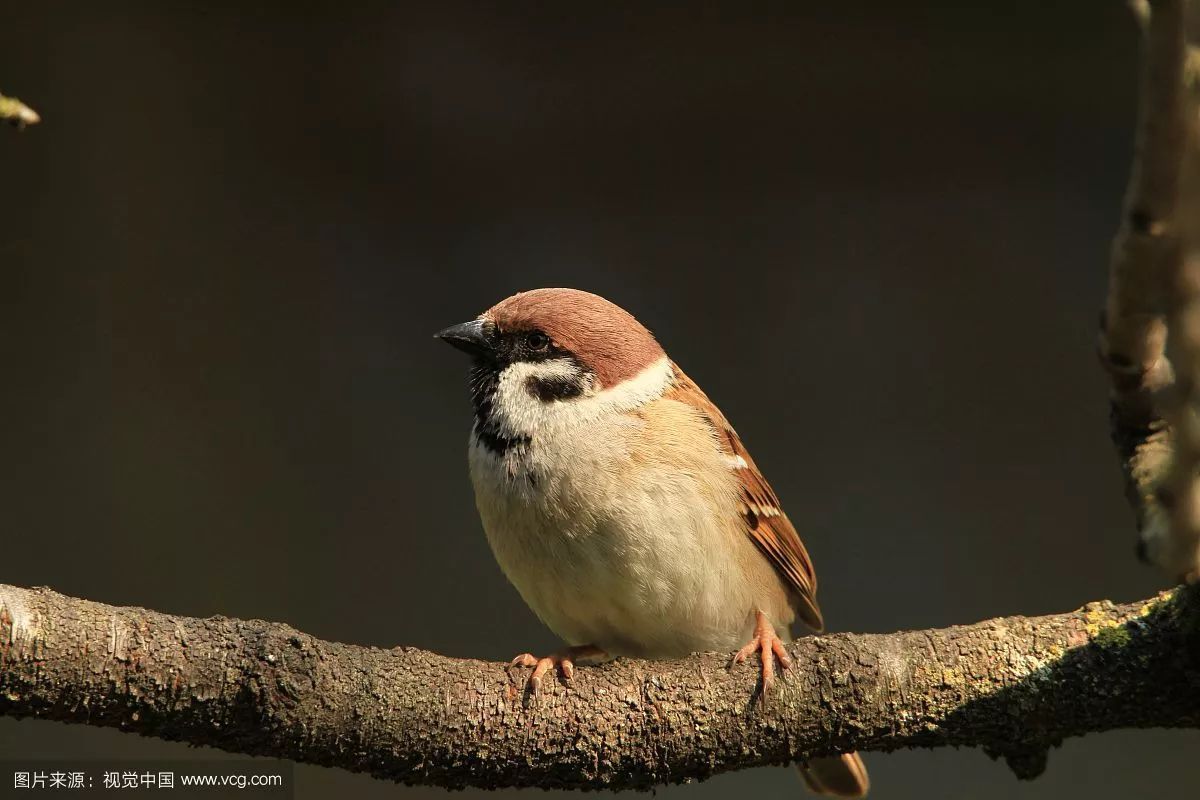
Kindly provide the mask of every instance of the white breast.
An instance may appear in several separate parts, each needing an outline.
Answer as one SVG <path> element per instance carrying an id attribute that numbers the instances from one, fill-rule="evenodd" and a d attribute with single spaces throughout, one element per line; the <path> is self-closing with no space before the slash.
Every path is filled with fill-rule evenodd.
<path id="1" fill-rule="evenodd" d="M 735 530 L 736 482 L 708 427 L 691 408 L 659 397 L 670 381 L 670 363 L 664 359 L 630 382 L 623 396 L 591 397 L 547 404 L 545 415 L 518 397 L 521 423 L 510 432 L 530 437 L 529 445 L 500 456 L 473 439 L 470 446 L 470 469 L 484 529 L 501 568 L 536 614 L 568 644 L 595 644 L 613 655 L 671 657 L 701 650 L 734 649 L 748 638 L 754 609 L 771 601 L 761 596 L 771 570 L 745 535 Z"/>

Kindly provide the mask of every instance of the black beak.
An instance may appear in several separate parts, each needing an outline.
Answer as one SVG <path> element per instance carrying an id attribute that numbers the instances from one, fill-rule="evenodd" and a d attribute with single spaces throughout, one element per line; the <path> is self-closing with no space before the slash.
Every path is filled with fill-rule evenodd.
<path id="1" fill-rule="evenodd" d="M 474 356 L 486 356 L 492 352 L 492 343 L 484 324 L 482 320 L 474 320 L 449 327 L 435 334 L 435 338 L 440 339 L 460 350 Z"/>

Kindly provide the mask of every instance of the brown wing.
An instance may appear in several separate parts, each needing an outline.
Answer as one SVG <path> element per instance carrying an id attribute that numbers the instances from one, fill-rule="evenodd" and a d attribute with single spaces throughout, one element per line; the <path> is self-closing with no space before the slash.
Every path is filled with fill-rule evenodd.
<path id="1" fill-rule="evenodd" d="M 759 470 L 738 436 L 721 412 L 704 393 L 678 366 L 673 364 L 675 378 L 673 387 L 666 392 L 667 397 L 691 406 L 704 415 L 716 431 L 721 447 L 729 458 L 731 467 L 739 479 L 742 488 L 739 507 L 746 532 L 785 580 L 796 611 L 801 621 L 818 633 L 823 629 L 823 619 L 816 600 L 816 577 L 810 557 L 796 531 L 782 510 L 778 498 Z"/>

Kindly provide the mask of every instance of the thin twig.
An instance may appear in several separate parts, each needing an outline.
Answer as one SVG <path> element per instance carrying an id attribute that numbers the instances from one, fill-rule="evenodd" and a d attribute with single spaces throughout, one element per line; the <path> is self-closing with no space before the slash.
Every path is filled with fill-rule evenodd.
<path id="1" fill-rule="evenodd" d="M 19 128 L 39 123 L 41 119 L 40 115 L 31 108 L 18 99 L 4 96 L 0 93 L 0 121 L 9 123 Z"/>

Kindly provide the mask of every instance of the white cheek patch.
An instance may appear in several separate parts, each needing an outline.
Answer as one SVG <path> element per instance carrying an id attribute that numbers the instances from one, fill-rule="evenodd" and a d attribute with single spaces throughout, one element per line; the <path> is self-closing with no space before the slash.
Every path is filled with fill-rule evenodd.
<path id="1" fill-rule="evenodd" d="M 540 432 L 552 432 L 597 419 L 606 414 L 631 410 L 661 396 L 671 382 L 672 374 L 669 359 L 665 355 L 637 375 L 610 388 L 603 388 L 594 382 L 578 396 L 560 400 L 544 401 L 531 395 L 527 388 L 528 380 L 578 380 L 585 375 L 572 359 L 556 359 L 540 362 L 521 362 L 510 365 L 500 374 L 493 404 L 494 419 L 504 434 L 511 436 L 531 436 Z"/>
<path id="2" fill-rule="evenodd" d="M 520 362 L 512 364 L 503 370 L 499 377 L 493 407 L 495 420 L 506 434 L 516 436 L 528 435 L 543 425 L 545 418 L 555 416 L 554 408 L 561 405 L 563 401 L 546 402 L 532 395 L 528 388 L 530 380 L 548 381 L 561 380 L 579 380 L 583 374 L 580 369 L 572 360 L 564 358 L 538 362 Z M 584 394 L 574 400 L 579 401 L 588 395 L 588 389 Z"/>
<path id="3" fill-rule="evenodd" d="M 507 382 L 511 382 L 514 388 L 523 387 L 532 379 L 544 381 L 565 380 L 574 380 L 582 377 L 583 371 L 575 362 L 568 358 L 560 358 L 538 362 L 519 362 L 511 364 L 501 374 L 499 380 L 500 386 L 504 387 Z"/>

